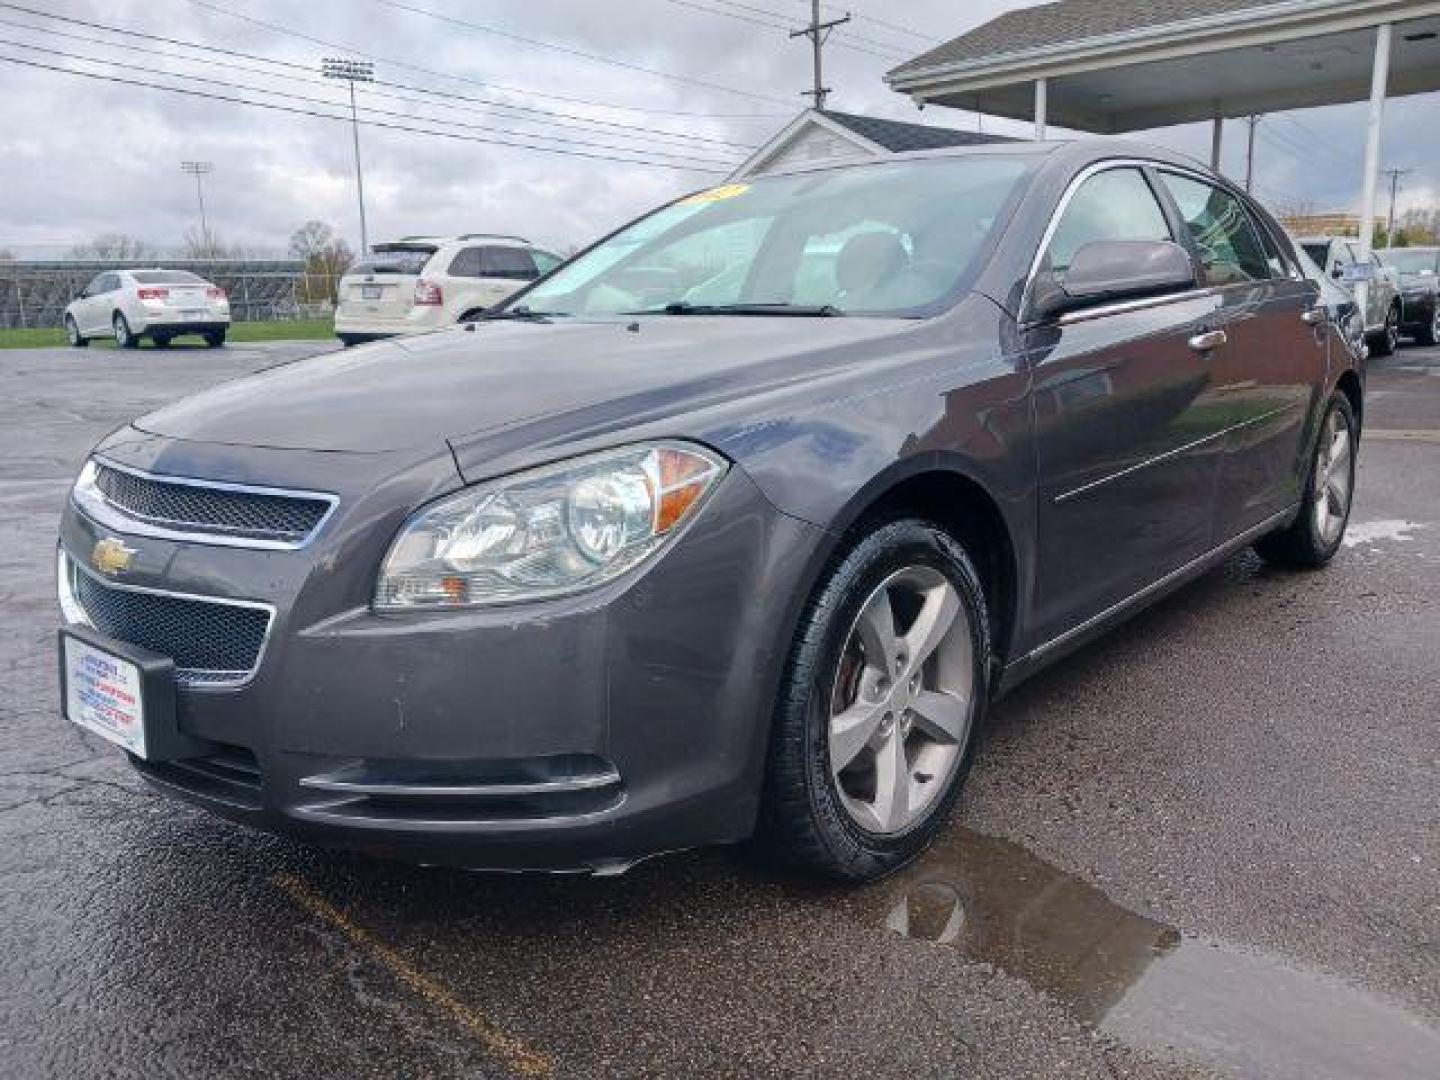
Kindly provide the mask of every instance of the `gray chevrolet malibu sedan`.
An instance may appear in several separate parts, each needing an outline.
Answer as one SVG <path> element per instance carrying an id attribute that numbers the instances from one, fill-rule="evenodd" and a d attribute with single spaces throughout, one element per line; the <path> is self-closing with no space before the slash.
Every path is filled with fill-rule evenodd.
<path id="1" fill-rule="evenodd" d="M 791 172 L 688 195 L 612 234 L 478 323 L 284 366 L 164 407 L 105 438 L 82 469 L 60 529 L 61 691 L 69 719 L 119 744 L 152 783 L 227 817 L 313 839 L 421 861 L 489 868 L 620 870 L 650 853 L 753 838 L 791 865 L 842 880 L 871 880 L 912 859 L 943 826 L 970 764 L 987 702 L 1034 672 L 1247 544 L 1272 563 L 1319 568 L 1336 553 L 1349 516 L 1363 403 L 1363 370 L 1273 218 L 1216 174 L 1160 149 L 1115 142 L 987 146 Z"/>

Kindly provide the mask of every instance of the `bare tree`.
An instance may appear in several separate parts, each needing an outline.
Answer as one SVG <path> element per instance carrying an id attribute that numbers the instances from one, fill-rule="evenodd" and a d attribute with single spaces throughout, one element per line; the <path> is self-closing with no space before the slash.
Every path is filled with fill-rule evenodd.
<path id="1" fill-rule="evenodd" d="M 136 262 L 154 258 L 156 253 L 153 246 L 140 239 L 121 233 L 99 234 L 87 243 L 74 246 L 68 254 L 69 258 L 123 262 Z"/>
<path id="2" fill-rule="evenodd" d="M 305 264 L 305 277 L 301 290 L 303 300 L 311 302 L 322 299 L 335 300 L 338 280 L 355 260 L 354 253 L 344 239 L 337 237 L 329 224 L 318 220 L 309 220 L 292 234 L 289 246 L 291 254 Z"/>
<path id="3" fill-rule="evenodd" d="M 231 252 L 212 230 L 188 227 L 182 237 L 182 250 L 185 259 L 223 259 L 231 257 Z"/>
<path id="4" fill-rule="evenodd" d="M 9 261 L 14 261 L 15 257 L 14 253 L 8 249 L 0 249 L 0 262 Z"/>

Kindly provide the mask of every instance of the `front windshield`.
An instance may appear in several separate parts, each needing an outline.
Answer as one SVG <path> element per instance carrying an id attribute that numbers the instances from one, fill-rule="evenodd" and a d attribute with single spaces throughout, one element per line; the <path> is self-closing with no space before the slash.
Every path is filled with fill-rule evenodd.
<path id="1" fill-rule="evenodd" d="M 642 219 L 584 253 L 519 298 L 515 309 L 557 315 L 676 314 L 699 311 L 896 315 L 918 312 L 952 294 L 968 272 L 1000 213 L 1031 166 L 1023 157 L 980 156 L 932 158 L 773 177 L 720 186 L 685 197 Z"/>
<path id="2" fill-rule="evenodd" d="M 1437 250 L 1405 249 L 1396 250 L 1392 249 L 1379 253 L 1382 260 L 1403 274 L 1432 274 L 1437 272 Z"/>

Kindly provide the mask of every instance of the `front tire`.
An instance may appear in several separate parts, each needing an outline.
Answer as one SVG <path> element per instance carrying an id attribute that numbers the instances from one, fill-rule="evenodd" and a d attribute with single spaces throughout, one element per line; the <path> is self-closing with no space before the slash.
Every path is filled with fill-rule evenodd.
<path id="1" fill-rule="evenodd" d="M 1317 569 L 1329 563 L 1341 546 L 1353 502 L 1358 431 L 1352 406 L 1344 393 L 1336 391 L 1330 399 L 1323 417 L 1299 515 L 1290 526 L 1259 539 L 1253 547 L 1261 557 L 1273 565 Z"/>
<path id="2" fill-rule="evenodd" d="M 112 323 L 116 342 L 118 347 L 128 349 L 139 348 L 139 339 L 132 331 L 124 314 L 116 311 Z"/>
<path id="3" fill-rule="evenodd" d="M 64 325 L 67 341 L 71 348 L 82 348 L 88 346 L 89 340 L 81 334 L 75 319 L 67 314 L 64 321 Z"/>
<path id="4" fill-rule="evenodd" d="M 864 883 L 892 874 L 924 850 L 944 824 L 967 774 L 988 695 L 991 649 L 986 601 L 974 563 L 961 545 L 934 524 L 918 519 L 904 519 L 881 525 L 855 542 L 820 583 L 802 618 L 783 680 L 774 724 L 756 841 L 776 862 L 834 880 Z"/>

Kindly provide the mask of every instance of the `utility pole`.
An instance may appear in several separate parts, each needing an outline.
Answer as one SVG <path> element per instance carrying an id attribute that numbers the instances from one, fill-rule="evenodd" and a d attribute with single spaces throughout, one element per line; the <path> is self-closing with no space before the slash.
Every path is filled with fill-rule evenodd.
<path id="1" fill-rule="evenodd" d="M 1246 119 L 1248 127 L 1246 160 L 1245 191 L 1249 194 L 1252 189 L 1255 137 L 1256 129 L 1262 117 L 1257 114 L 1251 114 Z"/>
<path id="2" fill-rule="evenodd" d="M 812 15 L 810 24 L 803 29 L 790 32 L 789 38 L 807 37 L 811 40 L 813 59 L 813 89 L 801 94 L 813 97 L 815 109 L 823 109 L 830 88 L 823 86 L 822 65 L 823 46 L 833 28 L 850 21 L 851 16 L 847 13 L 844 17 L 821 22 L 820 0 L 811 0 Z"/>
<path id="3" fill-rule="evenodd" d="M 1387 244 L 1393 245 L 1397 191 L 1400 178 L 1414 170 L 1412 169 L 1389 168 L 1381 171 L 1390 177 L 1390 198 L 1386 232 Z"/>
<path id="4" fill-rule="evenodd" d="M 348 84 L 352 117 L 352 127 L 361 239 L 361 257 L 368 253 L 368 234 L 366 222 L 355 88 L 355 82 L 373 83 L 374 79 L 374 66 L 372 62 L 330 58 L 322 60 L 322 73 L 325 78 L 341 80 Z"/>
<path id="5" fill-rule="evenodd" d="M 213 171 L 213 163 L 206 161 L 183 161 L 180 166 L 182 171 L 195 177 L 201 225 L 201 241 L 208 248 L 210 244 L 210 238 L 203 195 L 203 189 L 202 178 Z"/>

